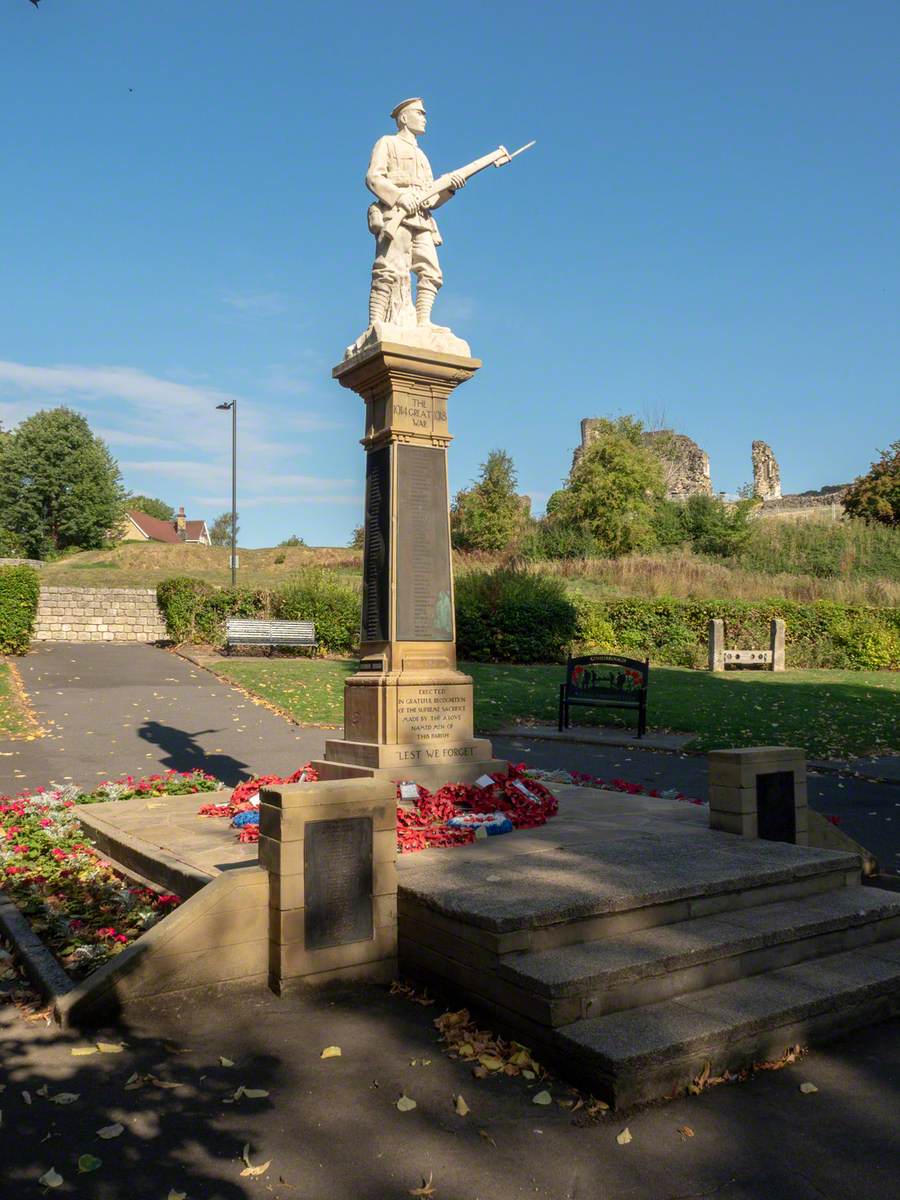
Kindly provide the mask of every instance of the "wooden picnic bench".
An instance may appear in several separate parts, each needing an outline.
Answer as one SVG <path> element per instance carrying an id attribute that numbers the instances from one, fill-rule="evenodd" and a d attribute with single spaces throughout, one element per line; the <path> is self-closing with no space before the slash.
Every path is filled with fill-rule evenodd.
<path id="1" fill-rule="evenodd" d="M 274 646 L 287 646 L 316 647 L 314 622 L 235 618 L 226 618 L 226 650 L 230 653 L 232 647 L 238 645 L 268 646 L 270 655 Z"/>
<path id="2" fill-rule="evenodd" d="M 569 706 L 636 709 L 638 715 L 638 738 L 643 737 L 646 730 L 646 708 L 649 673 L 649 659 L 642 661 L 614 655 L 592 655 L 568 658 L 565 683 L 560 684 L 559 707 L 559 731 L 566 729 L 570 726 Z"/>

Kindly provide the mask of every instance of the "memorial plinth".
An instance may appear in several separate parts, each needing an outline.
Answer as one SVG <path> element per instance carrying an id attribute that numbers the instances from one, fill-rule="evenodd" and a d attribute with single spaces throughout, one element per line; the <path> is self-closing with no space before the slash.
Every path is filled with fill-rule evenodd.
<path id="1" fill-rule="evenodd" d="M 345 360 L 333 372 L 335 378 L 365 401 L 366 476 L 360 669 L 345 682 L 343 739 L 327 740 L 324 760 L 316 765 L 322 779 L 359 775 L 412 780 L 430 787 L 448 782 L 471 782 L 483 773 L 503 769 L 505 764 L 493 758 L 490 742 L 473 736 L 473 680 L 457 669 L 447 470 L 448 399 L 455 388 L 472 377 L 481 364 L 479 360 L 420 346 L 378 341 Z"/>

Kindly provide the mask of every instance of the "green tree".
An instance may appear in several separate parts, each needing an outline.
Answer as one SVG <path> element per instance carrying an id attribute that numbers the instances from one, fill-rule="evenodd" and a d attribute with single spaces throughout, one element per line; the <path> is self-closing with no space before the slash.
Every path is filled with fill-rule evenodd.
<path id="1" fill-rule="evenodd" d="M 458 492 L 451 509 L 451 534 L 454 547 L 458 549 L 494 552 L 506 549 L 517 541 L 529 522 L 529 501 L 516 493 L 517 477 L 512 458 L 504 450 L 492 450 L 482 467 L 479 479 L 470 489 Z"/>
<path id="2" fill-rule="evenodd" d="M 175 509 L 163 500 L 143 495 L 129 495 L 126 501 L 127 508 L 141 512 L 164 521 L 173 521 L 175 517 Z"/>
<path id="3" fill-rule="evenodd" d="M 552 496 L 547 507 L 549 522 L 591 534 L 599 552 L 613 557 L 655 545 L 653 522 L 656 508 L 664 493 L 663 469 L 658 456 L 641 443 L 642 423 L 629 416 L 595 423 L 593 440 L 574 464 L 566 487 Z"/>
<path id="4" fill-rule="evenodd" d="M 303 538 L 295 534 L 293 534 L 278 543 L 278 548 L 306 547 L 307 544 Z"/>
<path id="5" fill-rule="evenodd" d="M 751 531 L 749 523 L 752 512 L 758 505 L 756 500 L 751 498 L 742 499 L 734 503 L 727 503 L 720 498 L 707 495 L 692 495 L 680 505 L 680 520 L 685 538 L 696 552 L 723 558 L 736 557 L 745 548 L 749 540 Z"/>
<path id="6" fill-rule="evenodd" d="M 363 525 L 354 527 L 349 544 L 349 548 L 361 550 L 364 549 L 365 535 L 365 529 Z"/>
<path id="7" fill-rule="evenodd" d="M 219 515 L 208 529 L 212 546 L 230 547 L 232 543 L 232 514 L 230 510 Z M 235 543 L 239 532 L 239 513 L 235 528 Z"/>
<path id="8" fill-rule="evenodd" d="M 890 445 L 887 450 L 881 451 L 879 460 L 872 465 L 868 473 L 858 478 L 843 495 L 843 506 L 848 515 L 860 517 L 868 522 L 896 526 L 900 525 L 900 439 Z"/>
<path id="9" fill-rule="evenodd" d="M 30 556 L 40 558 L 69 547 L 88 549 L 100 547 L 121 520 L 125 497 L 118 466 L 101 439 L 93 435 L 85 418 L 66 407 L 36 412 L 0 443 L 0 524 L 16 536 Z"/>

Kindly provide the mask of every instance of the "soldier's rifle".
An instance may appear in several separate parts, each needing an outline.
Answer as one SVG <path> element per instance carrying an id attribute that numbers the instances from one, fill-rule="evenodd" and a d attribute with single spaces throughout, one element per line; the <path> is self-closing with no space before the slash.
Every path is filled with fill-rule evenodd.
<path id="1" fill-rule="evenodd" d="M 427 209 L 438 200 L 442 193 L 453 188 L 454 177 L 461 177 L 466 181 L 489 166 L 500 167 L 506 165 L 514 158 L 534 145 L 536 141 L 532 141 L 511 153 L 503 146 L 455 171 L 443 174 L 426 187 L 415 192 L 417 203 L 417 209 Z M 383 219 L 382 233 L 393 238 L 404 219 L 411 215 L 398 203 L 386 212 Z"/>

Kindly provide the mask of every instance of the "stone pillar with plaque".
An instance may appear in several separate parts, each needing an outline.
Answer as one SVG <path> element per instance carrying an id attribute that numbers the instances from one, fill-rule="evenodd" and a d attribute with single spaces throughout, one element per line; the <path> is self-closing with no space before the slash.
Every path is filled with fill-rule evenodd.
<path id="1" fill-rule="evenodd" d="M 489 741 L 473 737 L 473 680 L 457 669 L 447 466 L 448 402 L 455 388 L 470 379 L 481 364 L 477 359 L 406 342 L 392 342 L 371 338 L 333 370 L 334 378 L 364 400 L 366 469 L 361 651 L 358 671 L 345 682 L 344 737 L 327 741 L 324 760 L 315 764 L 322 779 L 361 775 L 413 781 L 432 787 L 448 782 L 472 782 L 481 775 L 506 768 L 504 763 L 493 758 Z"/>

